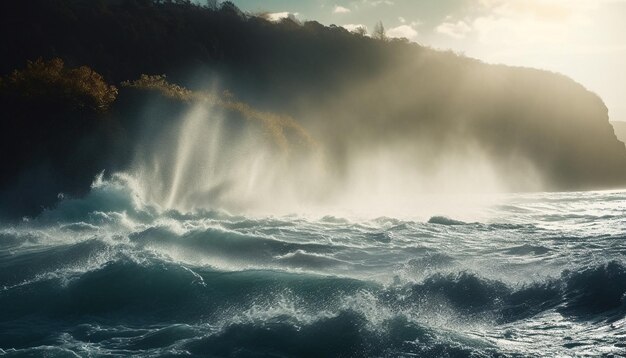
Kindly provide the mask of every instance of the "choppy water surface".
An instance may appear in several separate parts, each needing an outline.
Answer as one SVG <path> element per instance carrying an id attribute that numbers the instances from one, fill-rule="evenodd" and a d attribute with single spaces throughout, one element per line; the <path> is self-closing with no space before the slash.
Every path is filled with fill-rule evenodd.
<path id="1" fill-rule="evenodd" d="M 42 356 L 226 356 L 241 357 L 404 356 L 433 357 L 626 355 L 626 192 L 596 192 L 504 195 L 463 216 L 453 216 L 443 210 L 401 219 L 386 217 L 363 219 L 324 215 L 260 217 L 230 215 L 219 211 L 201 211 L 190 214 L 160 210 L 141 203 L 123 182 L 100 183 L 85 199 L 64 201 L 55 209 L 19 224 L 3 224 L 0 233 L 0 354 Z"/>

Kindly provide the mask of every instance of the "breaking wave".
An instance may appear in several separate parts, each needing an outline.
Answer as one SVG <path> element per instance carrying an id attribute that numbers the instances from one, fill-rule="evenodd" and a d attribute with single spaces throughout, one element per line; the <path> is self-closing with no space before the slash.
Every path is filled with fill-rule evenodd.
<path id="1" fill-rule="evenodd" d="M 62 200 L 57 207 L 17 224 L 4 224 L 0 232 L 0 355 L 86 355 L 311 356 L 414 356 L 435 357 L 560 355 L 620 352 L 626 329 L 626 267 L 621 233 L 608 230 L 598 236 L 598 227 L 624 227 L 624 218 L 614 214 L 626 200 L 621 192 L 600 192 L 594 195 L 612 198 L 604 211 L 594 212 L 601 226 L 589 228 L 588 218 L 563 217 L 556 228 L 552 214 L 541 220 L 547 209 L 535 210 L 542 199 L 513 200 L 511 212 L 499 208 L 498 215 L 469 225 L 453 219 L 414 219 L 292 216 L 258 217 L 203 210 L 184 213 L 147 204 L 137 193 L 130 177 L 118 176 L 111 180 L 99 179 L 85 198 Z M 550 212 L 559 212 L 559 201 L 551 203 Z M 570 198 L 564 204 L 569 209 L 578 203 Z M 520 216 L 519 206 L 524 207 L 529 214 Z"/>

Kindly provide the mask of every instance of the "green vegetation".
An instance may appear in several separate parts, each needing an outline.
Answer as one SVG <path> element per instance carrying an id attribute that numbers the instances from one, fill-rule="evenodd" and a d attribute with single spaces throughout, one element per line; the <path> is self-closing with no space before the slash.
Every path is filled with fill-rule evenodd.
<path id="1" fill-rule="evenodd" d="M 166 97 L 177 100 L 187 102 L 204 102 L 222 109 L 234 112 L 251 121 L 260 123 L 268 134 L 272 137 L 275 143 L 285 150 L 289 149 L 290 142 L 287 136 L 291 131 L 295 136 L 295 142 L 299 144 L 304 144 L 310 146 L 315 145 L 314 141 L 303 127 L 295 120 L 288 116 L 256 110 L 247 104 L 234 99 L 232 93 L 225 90 L 221 96 L 215 93 L 207 91 L 192 91 L 184 87 L 170 83 L 166 79 L 166 75 L 150 75 L 142 74 L 138 80 L 122 82 L 122 87 L 133 88 L 143 90 L 155 91 Z"/>
<path id="2" fill-rule="evenodd" d="M 55 58 L 49 61 L 44 61 L 40 58 L 34 61 L 28 61 L 26 67 L 21 70 L 15 70 L 8 76 L 7 80 L 1 82 L 1 88 L 5 95 L 12 95 L 30 98 L 37 98 L 47 101 L 71 102 L 70 105 L 80 108 L 86 107 L 95 110 L 106 111 L 117 96 L 117 88 L 106 83 L 101 75 L 86 66 L 73 69 L 65 69 L 63 60 Z"/>

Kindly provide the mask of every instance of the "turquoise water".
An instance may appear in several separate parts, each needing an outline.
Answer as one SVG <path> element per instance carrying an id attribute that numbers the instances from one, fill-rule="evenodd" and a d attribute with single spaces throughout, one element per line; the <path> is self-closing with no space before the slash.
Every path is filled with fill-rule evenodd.
<path id="1" fill-rule="evenodd" d="M 55 208 L 16 224 L 3 224 L 0 230 L 0 356 L 103 356 L 360 357 L 433 357 L 626 355 L 626 191 L 502 195 L 462 215 L 453 216 L 441 208 L 427 216 L 408 213 L 404 218 L 307 215 L 255 216 L 232 215 L 222 211 L 197 211 L 188 214 L 162 210 L 143 203 L 126 183 L 111 181 L 95 186 L 87 197 L 75 200 L 65 199 Z"/>

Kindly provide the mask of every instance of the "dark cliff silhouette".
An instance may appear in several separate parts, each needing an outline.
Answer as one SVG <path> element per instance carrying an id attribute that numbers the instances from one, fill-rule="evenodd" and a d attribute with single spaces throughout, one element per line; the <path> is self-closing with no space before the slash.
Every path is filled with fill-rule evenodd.
<path id="1" fill-rule="evenodd" d="M 416 164 L 428 168 L 452 153 L 462 153 L 475 146 L 510 182 L 513 190 L 526 190 L 523 168 L 532 167 L 539 175 L 546 190 L 563 190 L 613 187 L 626 184 L 626 148 L 616 138 L 605 107 L 600 98 L 565 76 L 532 69 L 490 65 L 449 52 L 437 51 L 401 40 L 384 41 L 313 22 L 298 23 L 288 18 L 275 24 L 263 18 L 242 13 L 229 1 L 214 9 L 180 1 L 122 0 L 34 0 L 0 2 L 0 77 L 2 116 L 0 125 L 3 155 L 0 187 L 5 215 L 32 214 L 55 201 L 57 192 L 79 195 L 89 188 L 90 181 L 98 172 L 122 169 L 128 164 L 137 130 L 136 112 L 154 93 L 119 86 L 124 81 L 137 79 L 143 74 L 166 74 L 169 81 L 196 91 L 210 84 L 234 93 L 240 101 L 260 110 L 292 117 L 330 152 L 334 169 L 341 174 L 354 150 L 372 150 L 392 144 L 401 145 Z M 74 80 L 42 81 L 22 86 L 11 74 L 39 58 L 64 62 L 65 70 L 58 76 Z M 167 106 L 172 118 L 184 111 L 187 104 L 170 98 Z M 80 87 L 89 80 L 93 89 Z"/>
<path id="2" fill-rule="evenodd" d="M 611 124 L 614 129 L 615 134 L 618 140 L 624 143 L 626 143 L 626 122 L 622 121 L 615 121 L 611 122 Z"/>

